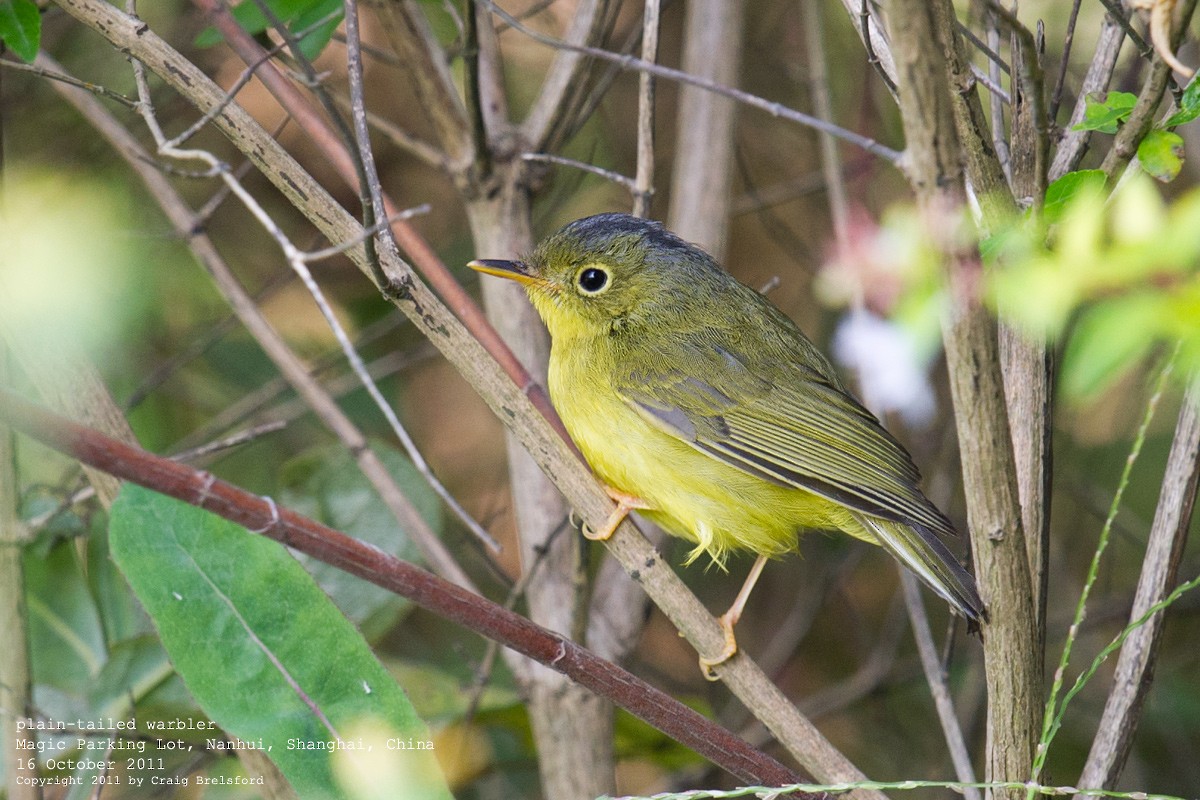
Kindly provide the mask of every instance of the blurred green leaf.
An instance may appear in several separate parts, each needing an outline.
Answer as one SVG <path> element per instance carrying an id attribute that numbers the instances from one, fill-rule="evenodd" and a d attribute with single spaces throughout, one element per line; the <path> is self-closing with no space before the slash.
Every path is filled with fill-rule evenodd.
<path id="1" fill-rule="evenodd" d="M 1119 123 L 1127 118 L 1136 104 L 1137 97 L 1132 93 L 1112 91 L 1101 100 L 1097 95 L 1088 95 L 1085 101 L 1085 114 L 1083 119 L 1072 128 L 1075 130 L 1093 130 L 1111 134 L 1116 132 Z"/>
<path id="2" fill-rule="evenodd" d="M 45 557 L 27 556 L 24 561 L 28 605 L 30 654 L 35 682 L 51 685 L 76 697 L 86 691 L 92 680 L 100 671 L 108 655 L 97 608 L 80 565 L 74 540 L 59 541 Z"/>
<path id="3" fill-rule="evenodd" d="M 385 751 L 360 751 L 324 749 L 339 741 L 359 742 L 348 733 L 369 725 L 398 737 L 428 740 L 430 735 L 401 690 L 356 631 L 285 548 L 199 509 L 133 485 L 126 485 L 111 510 L 110 535 L 113 556 L 154 621 L 164 645 L 181 677 L 208 716 L 228 733 L 249 742 L 261 739 L 268 755 L 303 798 L 347 797 L 334 778 L 335 762 L 388 758 L 389 796 L 401 798 L 450 798 L 431 750 Z M 380 777 L 376 770 L 363 768 L 363 779 Z"/>
<path id="4" fill-rule="evenodd" d="M 39 9 L 33 0 L 0 0 L 0 41 L 26 62 L 33 62 L 36 57 L 40 44 L 41 21 Z"/>
<path id="5" fill-rule="evenodd" d="M 1071 202 L 1082 193 L 1095 193 L 1103 191 L 1106 179 L 1104 171 L 1098 170 L 1080 170 L 1067 173 L 1047 186 L 1043 208 L 1043 219 L 1048 226 L 1060 223 L 1064 212 Z"/>
<path id="6" fill-rule="evenodd" d="M 285 27 L 289 34 L 295 36 L 303 34 L 299 47 L 304 56 L 310 60 L 315 59 L 323 50 L 342 21 L 342 0 L 267 0 L 266 5 L 271 12 Z M 255 0 L 245 0 L 230 11 L 234 19 L 248 34 L 255 35 L 267 30 L 272 23 L 263 13 Z M 224 41 L 222 34 L 213 26 L 201 32 L 196 38 L 194 44 L 199 47 L 210 47 Z M 331 15 L 331 19 L 310 30 L 319 20 Z"/>
<path id="7" fill-rule="evenodd" d="M 1163 309 L 1162 298 L 1147 291 L 1100 302 L 1083 312 L 1071 334 L 1064 353 L 1061 377 L 1063 390 L 1068 398 L 1075 401 L 1089 399 L 1109 386 L 1148 353 L 1160 330 L 1157 324 Z"/>
<path id="8" fill-rule="evenodd" d="M 1191 121 L 1200 115 L 1200 81 L 1193 80 L 1186 88 L 1180 100 L 1180 108 L 1161 125 L 1165 128 L 1173 128 Z"/>
<path id="9" fill-rule="evenodd" d="M 1138 146 L 1138 157 L 1144 170 L 1159 181 L 1168 182 L 1174 179 L 1181 171 L 1184 154 L 1184 146 L 1182 137 L 1173 132 L 1160 129 L 1156 129 L 1149 132 Z"/>
<path id="10" fill-rule="evenodd" d="M 414 563 L 424 563 L 419 550 L 368 481 L 344 447 L 333 445 L 313 449 L 285 464 L 282 471 L 280 500 L 289 508 L 378 547 L 384 551 Z M 408 601 L 390 592 L 302 554 L 296 556 L 340 609 L 371 639 L 385 631 L 408 606 Z M 439 533 L 444 523 L 440 500 L 409 460 L 390 445 L 374 441 L 370 445 L 411 504 L 434 531 Z"/>

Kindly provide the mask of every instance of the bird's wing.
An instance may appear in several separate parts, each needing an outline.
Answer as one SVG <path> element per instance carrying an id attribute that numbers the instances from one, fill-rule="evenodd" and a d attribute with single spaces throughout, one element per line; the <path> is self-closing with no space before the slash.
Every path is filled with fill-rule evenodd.
<path id="1" fill-rule="evenodd" d="M 818 354 L 816 368 L 797 364 L 795 357 L 769 362 L 762 358 L 757 368 L 712 341 L 675 340 L 671 354 L 628 360 L 640 368 L 620 370 L 613 376 L 615 390 L 648 421 L 707 455 L 771 482 L 805 489 L 858 511 L 901 522 L 915 523 L 942 534 L 954 534 L 952 523 L 919 491 L 919 472 L 904 449 L 869 412 L 843 390 Z M 688 364 L 686 374 L 665 364 Z M 801 344 L 816 353 L 807 341 Z"/>

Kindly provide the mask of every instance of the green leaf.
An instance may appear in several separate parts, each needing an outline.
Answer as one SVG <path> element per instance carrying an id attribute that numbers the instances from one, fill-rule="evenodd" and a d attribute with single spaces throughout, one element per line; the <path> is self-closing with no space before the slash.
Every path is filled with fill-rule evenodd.
<path id="1" fill-rule="evenodd" d="M 1191 121 L 1200 116 L 1200 81 L 1193 80 L 1186 88 L 1180 100 L 1180 108 L 1161 125 L 1165 128 L 1173 128 Z"/>
<path id="2" fill-rule="evenodd" d="M 305 34 L 299 43 L 300 50 L 310 61 L 316 58 L 324 49 L 343 20 L 344 13 L 342 0 L 321 0 L 296 16 L 293 22 L 288 25 L 289 31 L 296 35 Z M 331 17 L 320 25 L 316 24 L 325 17 Z"/>
<path id="3" fill-rule="evenodd" d="M 31 62 L 35 59 L 40 45 L 41 19 L 37 4 L 32 0 L 0 0 L 0 40 L 24 61 Z"/>
<path id="4" fill-rule="evenodd" d="M 1156 129 L 1149 132 L 1138 146 L 1138 157 L 1144 170 L 1153 177 L 1162 182 L 1169 182 L 1179 174 L 1183 162 L 1184 146 L 1182 137 L 1173 132 L 1160 129 Z"/>
<path id="5" fill-rule="evenodd" d="M 341 8 L 341 0 L 267 0 L 267 6 L 271 12 L 292 35 L 306 33 L 299 45 L 302 53 L 310 60 L 316 58 L 328 43 L 342 19 L 342 15 L 338 14 L 312 31 L 305 33 L 308 28 L 319 20 Z M 271 26 L 271 21 L 263 14 L 255 0 L 246 0 L 231 10 L 232 16 L 245 31 L 252 35 L 261 33 Z M 194 40 L 197 47 L 210 47 L 223 41 L 224 37 L 214 26 L 201 32 Z"/>
<path id="6" fill-rule="evenodd" d="M 30 651 L 34 677 L 37 683 L 55 687 L 76 696 L 85 691 L 104 664 L 107 654 L 100 617 L 78 559 L 74 540 L 60 541 L 44 558 L 29 554 L 24 560 L 29 621 Z"/>
<path id="7" fill-rule="evenodd" d="M 1092 398 L 1106 388 L 1144 357 L 1154 343 L 1159 329 L 1158 322 L 1162 314 L 1163 304 L 1161 296 L 1146 292 L 1116 298 L 1093 306 L 1081 315 L 1064 351 L 1062 371 L 1062 387 L 1068 399 L 1078 401 Z"/>
<path id="8" fill-rule="evenodd" d="M 192 695 L 212 720 L 226 732 L 248 742 L 262 741 L 265 754 L 277 765 L 302 798 L 358 796 L 362 787 L 342 789 L 334 773 L 373 782 L 368 790 L 399 798 L 451 798 L 431 749 L 388 750 L 384 738 L 356 737 L 356 731 L 389 732 L 390 741 L 429 741 L 429 733 L 404 694 L 349 623 L 284 547 L 197 508 L 129 484 L 111 508 L 110 540 L 113 556 L 156 625 L 165 648 Z M 362 750 L 332 749 L 339 740 Z M 375 769 L 386 758 L 387 770 Z"/>
<path id="9" fill-rule="evenodd" d="M 1067 173 L 1047 186 L 1043 208 L 1043 217 L 1047 225 L 1054 225 L 1061 221 L 1064 212 L 1074 198 L 1083 193 L 1094 193 L 1103 192 L 1106 179 L 1103 170 L 1081 170 Z"/>
<path id="10" fill-rule="evenodd" d="M 1111 134 L 1116 132 L 1119 123 L 1127 119 L 1136 103 L 1136 96 L 1130 93 L 1113 91 L 1107 94 L 1102 101 L 1097 95 L 1089 95 L 1085 101 L 1085 114 L 1083 120 L 1072 128 L 1075 130 L 1094 130 Z"/>
<path id="11" fill-rule="evenodd" d="M 334 445 L 311 450 L 285 464 L 282 471 L 280 500 L 289 508 L 376 546 L 384 551 L 415 563 L 424 563 L 419 550 L 343 447 Z M 385 632 L 408 607 L 406 599 L 299 553 L 297 557 L 346 616 L 358 626 L 369 640 Z M 372 440 L 370 445 L 411 504 L 434 531 L 440 531 L 443 524 L 441 501 L 409 460 L 389 445 Z"/>

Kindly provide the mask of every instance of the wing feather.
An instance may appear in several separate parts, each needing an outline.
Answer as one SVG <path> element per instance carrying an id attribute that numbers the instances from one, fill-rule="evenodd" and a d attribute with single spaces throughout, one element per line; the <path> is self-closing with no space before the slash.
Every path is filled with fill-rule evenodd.
<path id="1" fill-rule="evenodd" d="M 649 421 L 707 455 L 774 483 L 802 488 L 856 510 L 899 522 L 915 522 L 941 534 L 954 534 L 952 523 L 919 491 L 919 472 L 904 448 L 841 385 L 826 362 L 818 355 L 815 367 L 796 364 L 796 355 L 749 364 L 716 342 L 686 338 L 675 342 L 679 349 L 665 357 L 635 359 L 642 367 L 637 373 L 618 374 L 613 381 L 619 394 Z M 689 375 L 664 366 L 648 370 L 645 364 L 688 364 Z M 816 352 L 806 340 L 803 349 Z"/>

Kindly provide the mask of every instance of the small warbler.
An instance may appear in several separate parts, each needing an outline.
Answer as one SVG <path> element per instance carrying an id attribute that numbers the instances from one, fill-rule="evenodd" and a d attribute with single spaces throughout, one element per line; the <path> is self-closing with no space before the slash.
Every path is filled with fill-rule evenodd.
<path id="1" fill-rule="evenodd" d="M 548 384 L 551 398 L 572 438 L 618 505 L 606 524 L 588 538 L 607 539 L 632 508 L 694 546 L 688 563 L 704 552 L 720 564 L 729 551 L 748 550 L 759 556 L 733 606 L 719 619 L 726 636 L 722 653 L 699 659 L 706 675 L 738 650 L 733 630 L 766 559 L 796 549 L 799 533 L 811 529 L 840 531 L 885 548 L 972 624 L 987 620 L 975 581 L 938 537 L 955 534 L 952 524 L 918 488 L 919 474 L 908 453 L 848 391 L 827 360 L 791 320 L 759 294 L 738 282 L 707 254 L 653 222 L 614 212 L 576 220 L 540 243 L 525 261 L 477 260 L 469 264 L 477 271 L 521 282 L 552 336 Z"/>

